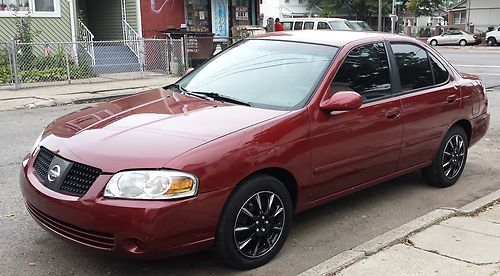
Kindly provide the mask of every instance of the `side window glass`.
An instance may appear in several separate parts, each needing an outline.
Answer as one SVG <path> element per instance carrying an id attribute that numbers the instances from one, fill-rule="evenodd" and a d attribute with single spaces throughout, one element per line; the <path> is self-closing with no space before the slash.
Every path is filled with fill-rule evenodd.
<path id="1" fill-rule="evenodd" d="M 302 30 L 303 21 L 302 23 L 302 21 L 299 21 L 295 22 L 294 26 L 294 30 Z"/>
<path id="2" fill-rule="evenodd" d="M 283 22 L 283 24 L 282 24 L 285 30 L 292 30 L 292 22 Z"/>
<path id="3" fill-rule="evenodd" d="M 331 84 L 331 89 L 333 93 L 343 90 L 351 90 L 360 94 L 364 100 L 369 100 L 391 95 L 390 75 L 386 51 L 383 43 L 365 45 L 352 49 L 337 72 L 334 79 Z"/>
<path id="4" fill-rule="evenodd" d="M 391 44 L 392 49 L 398 66 L 401 84 L 401 92 L 407 91 L 420 88 L 434 85 L 434 83 L 429 61 L 425 50 L 415 45 L 405 44 Z"/>
<path id="5" fill-rule="evenodd" d="M 317 29 L 331 29 L 329 25 L 325 22 L 318 22 Z"/>
<path id="6" fill-rule="evenodd" d="M 309 29 L 309 30 L 313 29 L 314 25 L 314 22 L 305 22 L 304 25 L 304 30 Z"/>
<path id="7" fill-rule="evenodd" d="M 434 76 L 434 84 L 441 84 L 447 82 L 449 78 L 449 74 L 445 67 L 444 66 L 438 59 L 431 55 L 429 55 Z"/>

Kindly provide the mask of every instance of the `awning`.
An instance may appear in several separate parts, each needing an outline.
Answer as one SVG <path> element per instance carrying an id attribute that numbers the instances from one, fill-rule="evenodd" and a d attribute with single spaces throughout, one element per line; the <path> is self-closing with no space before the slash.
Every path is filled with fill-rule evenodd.
<path id="1" fill-rule="evenodd" d="M 283 15 L 294 16 L 307 16 L 316 14 L 320 11 L 317 7 L 313 7 L 309 8 L 304 6 L 286 6 L 282 5 L 281 8 L 281 12 Z"/>

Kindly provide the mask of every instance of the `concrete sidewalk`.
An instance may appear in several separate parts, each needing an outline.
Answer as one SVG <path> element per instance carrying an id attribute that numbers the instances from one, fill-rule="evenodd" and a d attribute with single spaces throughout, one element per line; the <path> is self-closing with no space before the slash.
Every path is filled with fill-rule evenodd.
<path id="1" fill-rule="evenodd" d="M 430 275 L 500 275 L 500 190 L 493 193 L 459 209 L 443 208 L 437 210 L 384 234 L 350 250 L 344 252 L 300 274 L 301 276 L 312 275 Z"/>
<path id="2" fill-rule="evenodd" d="M 143 79 L 114 81 L 97 83 L 74 84 L 31 88 L 25 88 L 16 90 L 0 89 L 0 111 L 24 108 L 31 108 L 52 106 L 99 100 L 132 94 L 137 92 L 167 85 L 172 83 L 180 79 L 175 77 L 162 76 Z"/>

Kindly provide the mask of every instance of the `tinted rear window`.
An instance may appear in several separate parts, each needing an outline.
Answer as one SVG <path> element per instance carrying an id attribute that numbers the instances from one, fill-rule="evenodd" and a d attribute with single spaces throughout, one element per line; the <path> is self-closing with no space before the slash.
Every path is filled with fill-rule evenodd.
<path id="1" fill-rule="evenodd" d="M 417 89 L 434 85 L 432 73 L 427 53 L 425 50 L 415 45 L 405 44 L 391 44 L 392 49 L 398 66 L 401 84 L 401 92 Z"/>

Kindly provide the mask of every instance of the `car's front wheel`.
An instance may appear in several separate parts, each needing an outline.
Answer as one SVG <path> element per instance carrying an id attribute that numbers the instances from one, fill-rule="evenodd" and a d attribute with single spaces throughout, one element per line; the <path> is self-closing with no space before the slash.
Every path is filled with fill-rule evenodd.
<path id="1" fill-rule="evenodd" d="M 215 252 L 221 261 L 232 267 L 240 269 L 250 269 L 263 265 L 268 262 L 279 252 L 287 237 L 292 221 L 292 215 L 293 209 L 290 195 L 282 182 L 275 178 L 267 175 L 257 175 L 246 180 L 235 188 L 224 208 L 215 238 Z"/>
<path id="2" fill-rule="evenodd" d="M 466 46 L 467 45 L 467 41 L 462 39 L 462 40 L 459 41 L 459 45 L 462 46 Z"/>
<path id="3" fill-rule="evenodd" d="M 462 127 L 458 126 L 454 126 L 447 133 L 439 148 L 438 152 L 431 165 L 422 169 L 422 173 L 425 180 L 431 185 L 441 187 L 449 187 L 456 183 L 461 175 L 465 166 L 468 150 L 469 141 L 466 133 Z"/>
<path id="4" fill-rule="evenodd" d="M 431 40 L 430 44 L 433 46 L 437 46 L 438 44 L 437 40 L 433 39 L 434 40 Z"/>

